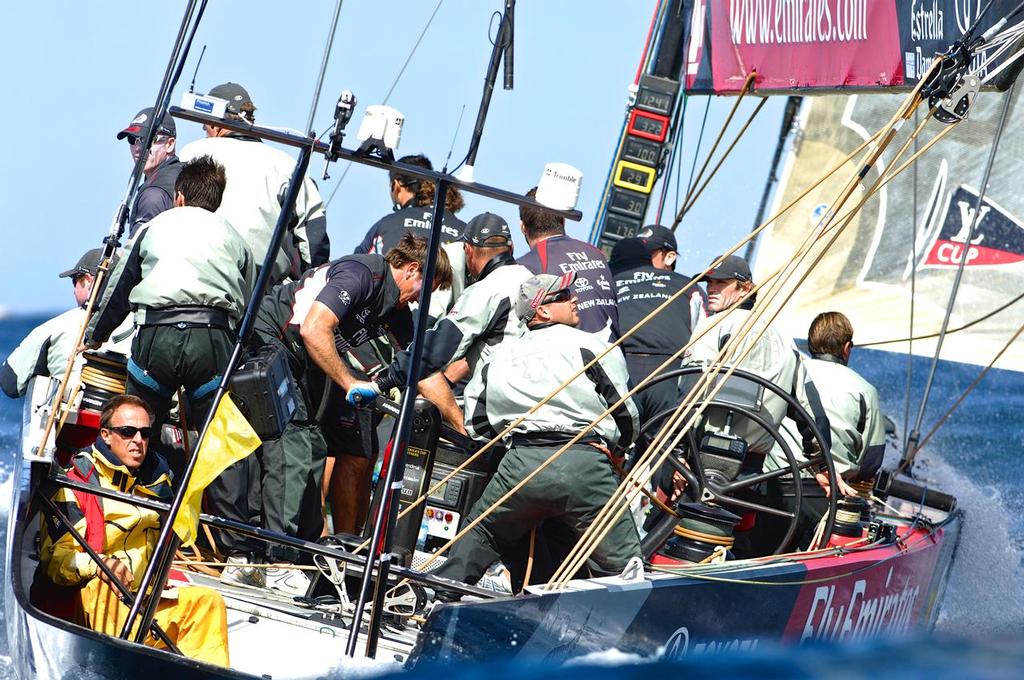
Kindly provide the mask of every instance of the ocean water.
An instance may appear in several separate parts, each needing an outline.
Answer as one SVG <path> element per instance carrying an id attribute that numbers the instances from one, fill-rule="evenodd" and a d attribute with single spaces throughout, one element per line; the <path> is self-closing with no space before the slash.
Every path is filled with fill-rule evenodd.
<path id="1" fill-rule="evenodd" d="M 470 664 L 444 670 L 447 677 L 473 678 L 518 677 L 600 680 L 612 677 L 646 677 L 683 673 L 688 677 L 752 677 L 1018 678 L 1024 676 L 1024 420 L 1024 375 L 993 370 L 920 454 L 916 472 L 934 486 L 956 495 L 967 519 L 935 630 L 927 636 L 906 640 L 793 648 L 761 645 L 752 651 L 689 657 L 674 663 L 652 663 L 625 650 L 614 650 L 559 666 L 514 662 Z M 907 357 L 873 350 L 856 349 L 851 365 L 879 388 L 883 406 L 903 435 L 907 372 Z M 10 470 L 21 417 L 21 402 L 0 396 L 0 542 L 2 546 L 10 500 Z M 976 376 L 980 368 L 943 361 L 931 395 L 923 427 L 926 432 Z M 4 359 L 23 337 L 45 318 L 24 318 L 0 320 L 0 360 Z M 914 359 L 910 417 L 915 417 L 930 361 Z M 0 680 L 17 677 L 10 663 L 4 625 L 0 625 Z M 435 674 L 428 667 L 414 673 L 427 678 Z"/>

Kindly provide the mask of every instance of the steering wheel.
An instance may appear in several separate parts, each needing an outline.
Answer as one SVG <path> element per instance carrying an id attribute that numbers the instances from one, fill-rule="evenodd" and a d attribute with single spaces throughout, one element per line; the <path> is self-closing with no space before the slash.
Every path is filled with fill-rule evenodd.
<path id="1" fill-rule="evenodd" d="M 775 426 L 759 413 L 745 407 L 715 399 L 708 401 L 708 408 L 723 409 L 742 418 L 747 418 L 770 435 L 784 453 L 787 464 L 777 470 L 762 472 L 743 469 L 736 479 L 724 484 L 708 478 L 699 454 L 698 428 L 703 433 L 704 422 L 686 432 L 687 447 L 677 446 L 668 459 L 687 481 L 686 494 L 691 500 L 729 506 L 748 511 L 756 511 L 789 519 L 785 536 L 771 554 L 778 554 L 784 550 L 798 528 L 803 502 L 801 472 L 824 461 L 830 486 L 833 492 L 829 494 L 826 524 L 819 545 L 810 548 L 822 548 L 832 533 L 838 500 L 835 467 L 829 450 L 813 419 L 792 396 L 767 379 L 747 371 L 736 369 L 730 377 L 746 380 L 766 389 L 785 401 L 795 416 L 810 427 L 821 451 L 821 457 L 803 461 L 797 459 L 788 443 Z M 749 500 L 746 492 L 770 480 L 788 478 L 793 480 L 793 510 L 789 511 Z M 649 419 L 638 434 L 637 440 L 646 448 L 651 443 L 666 421 L 675 411 L 677 407 L 671 407 Z M 647 389 L 660 382 L 703 373 L 702 367 L 689 367 L 669 371 L 650 381 L 643 389 Z M 681 456 L 686 458 L 689 469 L 678 460 Z M 689 411 L 683 415 L 684 421 L 689 418 Z M 693 408 L 704 404 L 698 400 Z"/>

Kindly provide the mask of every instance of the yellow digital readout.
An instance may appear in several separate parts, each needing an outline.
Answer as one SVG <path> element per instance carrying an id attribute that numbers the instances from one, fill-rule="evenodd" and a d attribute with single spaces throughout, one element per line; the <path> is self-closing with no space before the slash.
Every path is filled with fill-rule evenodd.
<path id="1" fill-rule="evenodd" d="M 647 194 L 651 193 L 656 177 L 656 171 L 652 168 L 625 160 L 620 160 L 616 167 L 613 182 L 616 186 L 641 192 Z"/>

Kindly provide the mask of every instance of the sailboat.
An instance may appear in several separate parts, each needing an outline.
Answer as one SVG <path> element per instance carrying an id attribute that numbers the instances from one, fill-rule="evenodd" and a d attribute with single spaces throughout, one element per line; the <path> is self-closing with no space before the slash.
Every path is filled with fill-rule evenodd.
<path id="1" fill-rule="evenodd" d="M 16 488 L 6 555 L 6 617 L 15 665 L 45 678 L 80 669 L 111 678 L 173 673 L 180 677 L 318 677 L 344 671 L 347 656 L 368 656 L 414 666 L 429 662 L 521 656 L 557 662 L 614 647 L 645 656 L 672 659 L 697 651 L 750 648 L 762 641 L 855 640 L 928 628 L 935 620 L 963 524 L 955 498 L 910 477 L 892 474 L 865 490 L 863 502 L 843 506 L 833 497 L 812 550 L 732 560 L 726 545 L 691 539 L 690 549 L 706 552 L 702 559 L 653 559 L 663 542 L 652 542 L 650 560 L 635 562 L 620 575 L 579 579 L 571 569 L 555 582 L 527 586 L 520 594 L 500 595 L 477 587 L 440 582 L 412 567 L 389 564 L 399 508 L 397 479 L 403 479 L 402 448 L 409 445 L 414 389 L 408 389 L 397 414 L 395 455 L 383 473 L 376 523 L 363 554 L 344 541 L 314 544 L 209 516 L 201 519 L 210 526 L 238 531 L 313 554 L 320 587 L 338 597 L 295 600 L 220 584 L 216 577 L 181 567 L 164 575 L 173 582 L 215 586 L 228 602 L 234 668 L 222 670 L 178 655 L 88 630 L 41 612 L 28 598 L 33 572 L 37 492 L 46 484 L 70 484 L 30 438 L 15 470 Z M 788 161 L 775 212 L 783 213 L 762 236 L 757 279 L 780 282 L 761 309 L 796 329 L 821 300 L 813 295 L 822 289 L 853 298 L 882 290 L 896 300 L 907 285 L 953 264 L 998 256 L 968 249 L 1017 224 L 1010 196 L 981 197 L 982 188 L 964 187 L 949 169 L 935 172 L 936 190 L 926 219 L 911 232 L 911 256 L 891 243 L 902 221 L 879 207 L 896 185 L 887 183 L 883 193 L 847 215 L 839 184 L 854 187 L 886 179 L 882 144 L 864 144 L 871 162 L 838 163 L 834 180 L 795 202 L 832 156 L 839 161 L 867 140 L 857 130 L 892 130 L 850 107 L 850 99 L 815 100 L 803 113 L 804 134 Z M 345 149 L 340 135 L 329 144 L 277 130 L 247 126 L 244 131 L 301 149 L 296 176 L 301 177 L 312 153 L 388 169 L 394 162 L 383 155 Z M 384 589 L 402 579 L 458 590 L 463 600 L 434 606 L 428 612 L 383 610 Z M 709 405 L 756 411 L 758 403 L 715 402 L 731 376 L 757 385 L 757 394 L 774 387 L 723 363 L 681 405 L 679 415 L 697 419 Z M 517 204 L 534 204 L 531 199 L 438 172 L 401 168 L 436 182 L 442 195 L 447 185 Z M 443 480 L 426 473 L 420 505 L 443 503 L 466 455 Z M 814 140 L 815 131 L 833 127 L 815 120 L 830 109 L 857 124 L 825 141 Z M 696 510 L 710 514 L 736 500 L 726 487 L 697 479 L 715 501 Z M 37 423 L 53 388 L 45 383 L 27 404 L 29 420 Z M 891 320 L 865 319 L 862 324 L 887 342 L 900 314 L 894 310 Z M 173 107 L 171 113 L 184 119 L 227 126 L 240 124 Z M 920 312 L 923 320 L 909 328 L 910 338 L 943 319 L 939 312 Z M 623 501 L 641 493 L 640 469 L 623 483 Z M 260 652 L 271 639 L 276 649 L 302 650 L 281 660 Z M 786 276 L 832 276 L 797 287 L 783 284 Z M 89 427 L 89 418 L 80 410 L 66 415 L 65 425 Z M 678 442 L 692 426 L 679 422 L 662 433 Z M 181 500 L 171 504 L 149 503 L 148 508 L 174 515 Z M 790 456 L 791 468 L 781 473 L 799 477 L 804 464 Z M 960 238 L 964 219 L 983 230 Z M 571 220 L 582 217 L 576 210 L 559 211 Z M 818 238 L 805 244 L 809 223 Z M 927 349 L 923 340 L 912 340 L 916 352 Z M 824 459 L 834 480 L 835 470 L 826 453 Z M 628 501 L 608 512 L 626 512 Z M 694 373 L 685 368 L 669 378 Z M 675 443 L 661 448 L 667 457 Z"/>

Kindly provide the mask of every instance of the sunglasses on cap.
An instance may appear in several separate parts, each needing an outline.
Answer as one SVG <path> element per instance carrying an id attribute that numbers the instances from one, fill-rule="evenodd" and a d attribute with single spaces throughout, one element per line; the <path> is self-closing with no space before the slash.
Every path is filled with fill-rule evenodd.
<path id="1" fill-rule="evenodd" d="M 573 292 L 567 288 L 556 292 L 548 294 L 543 300 L 542 304 L 548 304 L 568 301 L 572 298 Z"/>
<path id="2" fill-rule="evenodd" d="M 126 426 L 110 426 L 105 428 L 117 434 L 124 439 L 133 439 L 136 434 L 140 434 L 143 440 L 149 440 L 153 433 L 153 427 L 139 427 L 124 425 Z"/>

